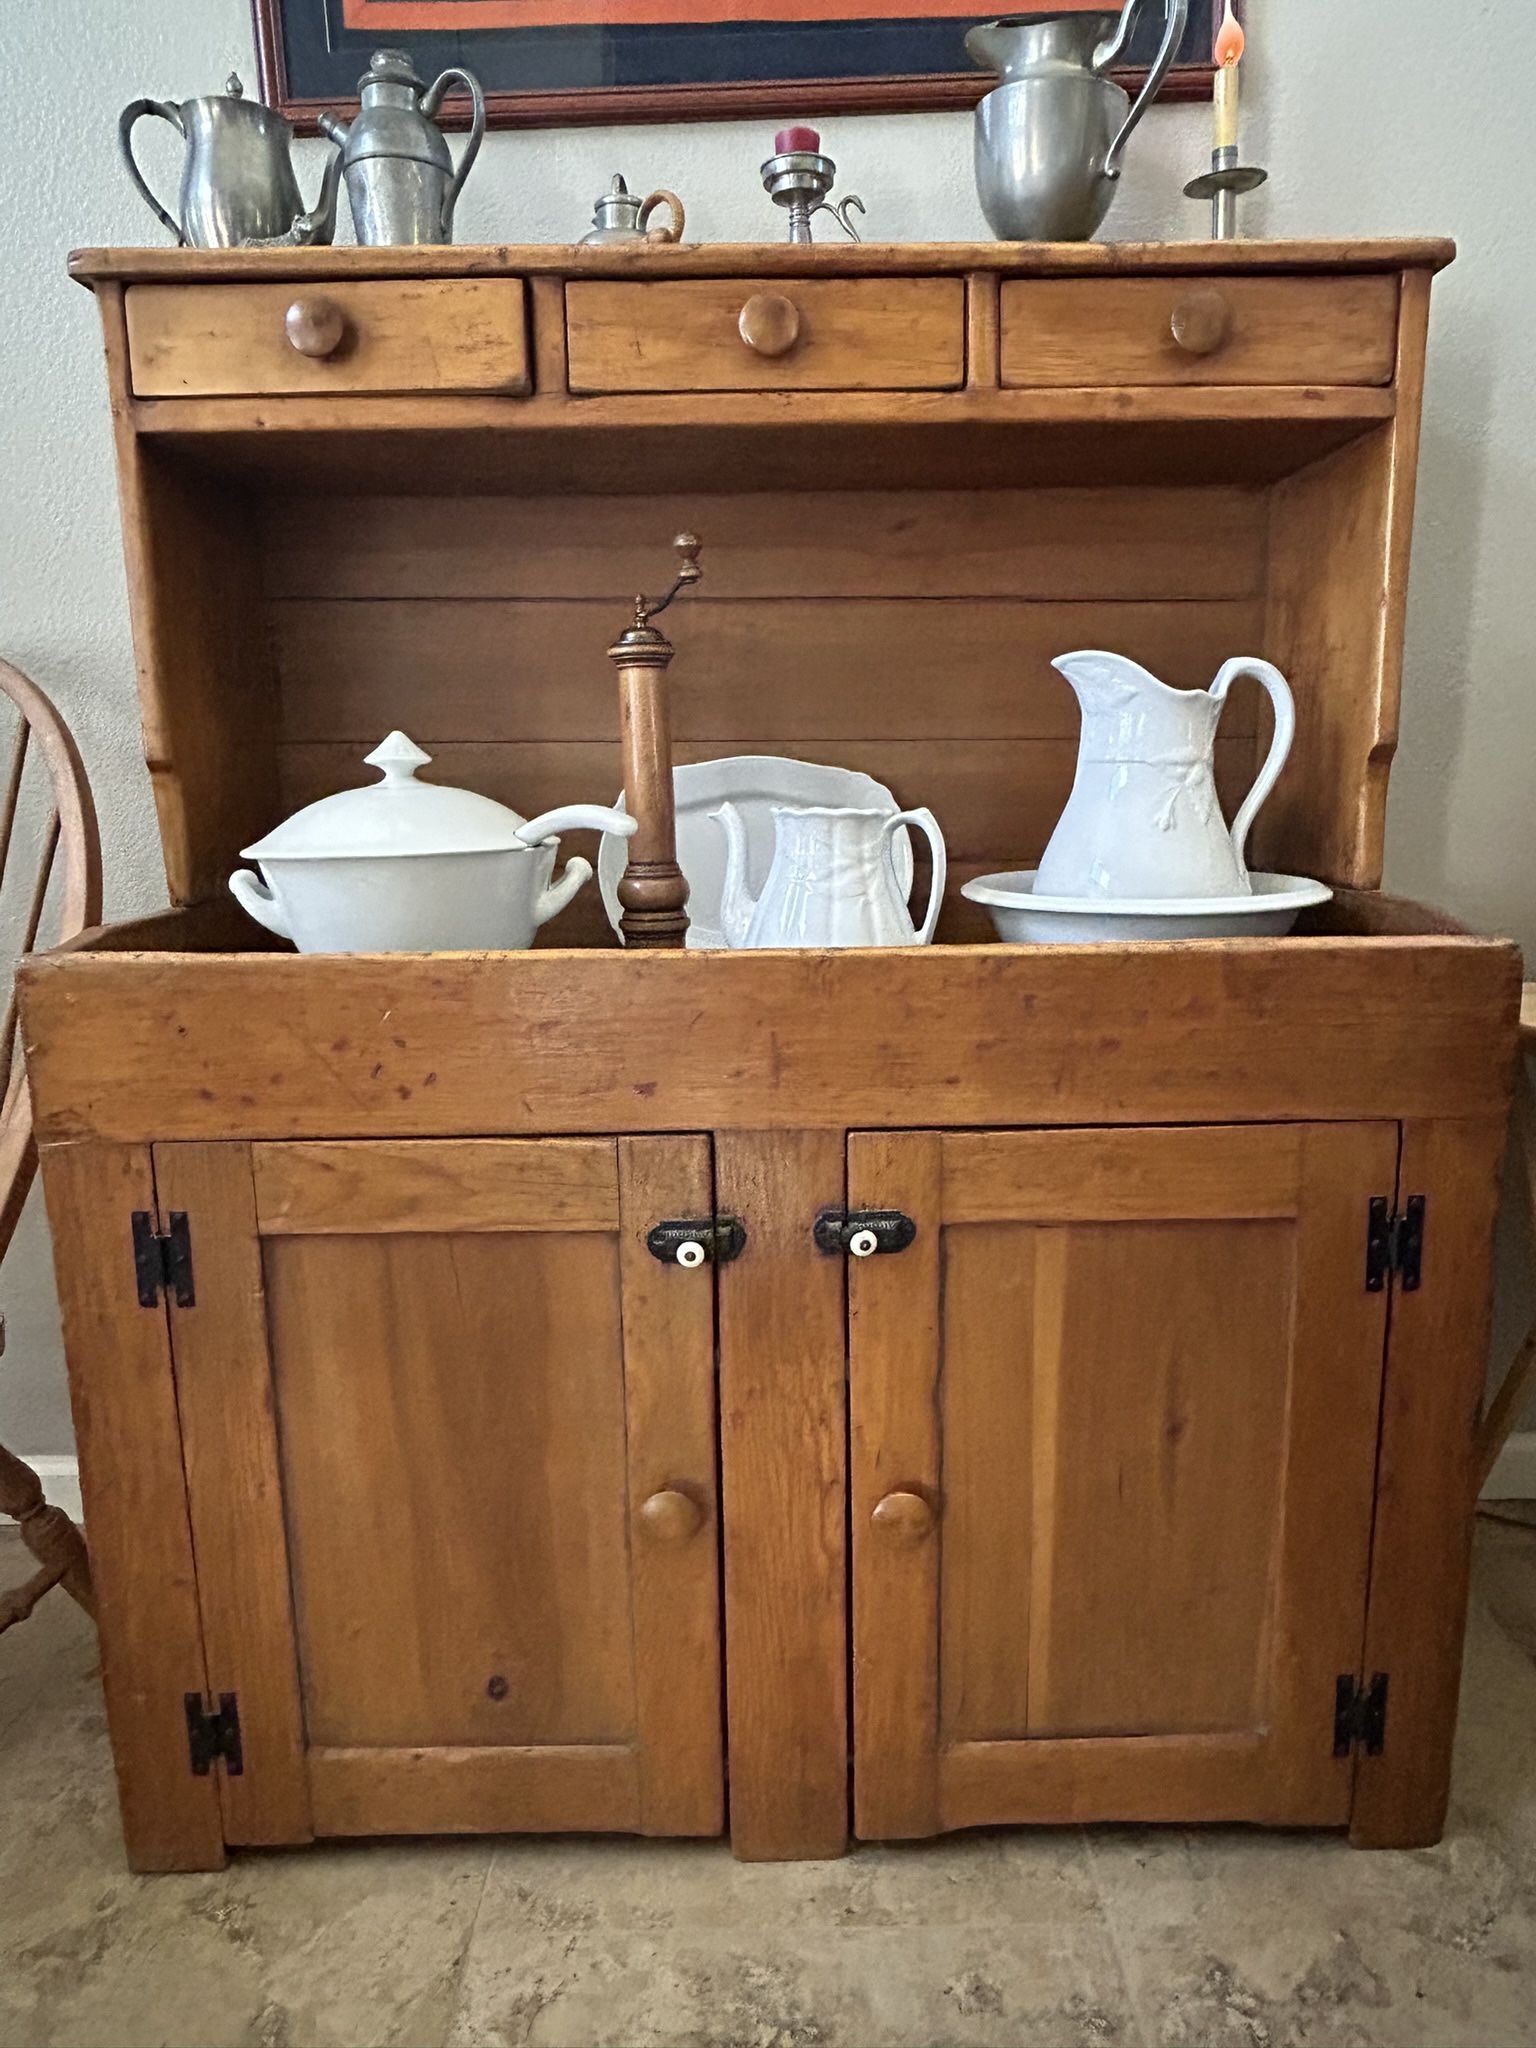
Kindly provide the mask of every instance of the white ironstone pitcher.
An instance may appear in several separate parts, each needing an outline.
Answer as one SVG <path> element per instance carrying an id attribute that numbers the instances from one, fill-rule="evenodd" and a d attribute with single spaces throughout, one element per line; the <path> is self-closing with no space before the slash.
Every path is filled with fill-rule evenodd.
<path id="1" fill-rule="evenodd" d="M 1243 656 L 1225 662 L 1206 692 L 1170 688 L 1132 660 L 1105 651 L 1081 651 L 1058 657 L 1053 664 L 1077 692 L 1083 719 L 1073 791 L 1039 864 L 1033 890 L 1037 895 L 1112 898 L 1205 898 L 1252 893 L 1243 853 L 1249 829 L 1286 763 L 1294 733 L 1294 703 L 1286 680 L 1270 662 Z M 1231 685 L 1244 676 L 1261 682 L 1274 704 L 1274 736 L 1263 765 L 1229 831 L 1220 810 L 1214 775 L 1214 745 L 1218 723 Z"/>
<path id="2" fill-rule="evenodd" d="M 943 896 L 946 874 L 946 848 L 936 820 L 926 808 L 899 812 L 853 808 L 773 806 L 775 841 L 771 865 L 760 896 L 754 900 L 747 889 L 747 834 L 737 808 L 727 801 L 713 814 L 726 836 L 727 864 L 721 906 L 722 929 L 731 948 L 891 946 L 926 945 L 932 938 Z M 893 835 L 904 824 L 914 824 L 928 837 L 932 851 L 932 878 L 928 908 L 921 929 L 915 929 L 896 871 L 892 848 Z"/>

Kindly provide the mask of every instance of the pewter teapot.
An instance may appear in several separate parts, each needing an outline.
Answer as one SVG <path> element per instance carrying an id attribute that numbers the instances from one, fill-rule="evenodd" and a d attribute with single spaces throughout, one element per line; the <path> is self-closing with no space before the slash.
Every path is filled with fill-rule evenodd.
<path id="1" fill-rule="evenodd" d="M 334 233 L 341 162 L 335 153 L 327 164 L 318 204 L 306 213 L 291 161 L 292 127 L 282 116 L 258 101 L 245 100 L 240 78 L 231 74 L 224 93 L 175 102 L 141 98 L 128 104 L 119 119 L 119 144 L 125 164 L 142 197 L 180 245 L 198 247 L 329 245 Z M 173 218 L 152 193 L 132 154 L 131 134 L 136 121 L 148 113 L 169 122 L 186 141 L 179 199 L 179 218 Z"/>
<path id="2" fill-rule="evenodd" d="M 642 241 L 658 244 L 681 242 L 686 218 L 681 200 L 667 188 L 659 188 L 643 198 L 631 193 L 623 176 L 615 173 L 609 188 L 596 200 L 592 227 L 580 239 L 577 246 L 602 246 Z M 669 226 L 649 226 L 652 213 L 665 204 L 672 217 Z"/>
<path id="3" fill-rule="evenodd" d="M 1160 0 L 1167 12 L 1160 46 L 1135 103 L 1106 74 L 1122 57 L 1151 0 L 1127 0 L 1122 14 L 1094 11 L 1007 17 L 971 28 L 965 47 L 978 66 L 1000 72 L 1000 82 L 977 106 L 975 122 L 975 174 L 981 207 L 996 238 L 1003 240 L 1086 241 L 1101 225 L 1117 189 L 1124 146 L 1164 81 L 1184 33 L 1189 0 Z"/>
<path id="4" fill-rule="evenodd" d="M 472 74 L 458 67 L 449 68 L 425 89 L 407 54 L 397 50 L 376 51 L 359 85 L 361 110 L 349 125 L 328 112 L 318 117 L 321 130 L 340 147 L 357 243 L 375 246 L 452 243 L 455 205 L 484 136 L 485 110 L 481 86 Z M 455 172 L 448 145 L 435 118 L 449 87 L 456 81 L 468 91 L 473 108 L 470 137 Z"/>

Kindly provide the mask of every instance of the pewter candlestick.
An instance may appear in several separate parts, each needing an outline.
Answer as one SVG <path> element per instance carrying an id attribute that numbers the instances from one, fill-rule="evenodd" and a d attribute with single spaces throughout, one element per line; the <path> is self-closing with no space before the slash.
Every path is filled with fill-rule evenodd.
<path id="1" fill-rule="evenodd" d="M 821 153 L 819 132 L 808 127 L 796 126 L 777 132 L 774 155 L 761 166 L 762 183 L 774 203 L 786 209 L 789 216 L 789 241 L 795 245 L 812 243 L 811 216 L 820 210 L 831 213 L 854 242 L 861 238 L 846 215 L 851 210 L 866 212 L 861 198 L 850 195 L 834 206 L 826 198 L 836 178 L 835 161 Z"/>
<path id="2" fill-rule="evenodd" d="M 1211 200 L 1212 212 L 1211 236 L 1216 240 L 1230 240 L 1236 237 L 1236 195 L 1255 189 L 1267 180 L 1267 170 L 1256 166 L 1246 166 L 1238 164 L 1238 151 L 1235 144 L 1213 149 L 1210 170 L 1192 179 L 1183 189 L 1187 197 Z"/>

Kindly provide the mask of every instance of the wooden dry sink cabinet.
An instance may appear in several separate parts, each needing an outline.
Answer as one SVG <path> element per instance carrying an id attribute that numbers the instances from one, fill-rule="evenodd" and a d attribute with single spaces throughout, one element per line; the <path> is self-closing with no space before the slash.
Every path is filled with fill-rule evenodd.
<path id="1" fill-rule="evenodd" d="M 229 1846 L 416 1831 L 596 1829 L 729 1835 L 742 1857 L 801 1857 L 987 1822 L 1238 1820 L 1343 1827 L 1363 1846 L 1432 1843 L 1443 1825 L 1462 1633 L 1496 1182 L 1515 1055 L 1517 953 L 1379 892 L 1431 277 L 1448 244 L 86 252 L 73 264 L 103 312 L 146 744 L 175 910 L 28 963 L 23 1024 L 57 1254 L 129 1856 L 143 1870 L 216 1867 Z M 825 954 L 620 951 L 592 887 L 529 954 L 301 958 L 273 951 L 224 893 L 240 849 L 305 800 L 363 779 L 360 756 L 396 725 L 434 753 L 437 773 L 535 811 L 621 783 L 609 642 L 685 527 L 704 537 L 705 581 L 668 620 L 677 757 L 771 750 L 865 768 L 938 814 L 951 846 L 951 895 L 934 948 Z M 1293 682 L 1299 738 L 1252 848 L 1256 866 L 1327 878 L 1338 898 L 1292 939 L 1023 949 L 997 946 L 958 882 L 1036 859 L 1071 784 L 1077 708 L 1047 658 L 1081 645 L 1123 649 L 1173 683 L 1204 686 L 1225 655 L 1267 655 Z M 650 1254 L 653 1225 L 737 1218 L 745 1248 L 691 1271 Z M 1256 690 L 1231 703 L 1219 739 L 1223 797 L 1245 790 L 1268 737 Z M 853 1261 L 836 1246 L 840 1218 L 899 1210 L 917 1226 L 906 1249 Z"/>

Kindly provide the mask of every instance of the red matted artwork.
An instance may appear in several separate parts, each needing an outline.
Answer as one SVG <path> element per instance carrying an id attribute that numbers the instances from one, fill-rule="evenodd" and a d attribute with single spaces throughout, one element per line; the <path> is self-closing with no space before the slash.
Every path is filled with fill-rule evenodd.
<path id="1" fill-rule="evenodd" d="M 458 64 L 480 77 L 492 125 L 535 126 L 604 121 L 680 120 L 757 114 L 777 118 L 840 112 L 961 107 L 973 104 L 989 84 L 964 55 L 965 30 L 990 16 L 964 0 L 253 0 L 263 97 L 305 127 L 326 107 L 347 111 L 371 52 L 382 44 L 407 48 L 424 78 Z M 1175 99 L 1210 95 L 1211 43 L 1221 0 L 1190 0 L 1190 20 L 1164 94 Z M 1164 0 L 1134 0 L 1138 15 L 1123 83 L 1134 88 L 1162 38 Z M 1091 0 L 1056 0 L 1051 12 L 1098 11 Z M 460 113 L 463 102 L 450 100 L 444 115 Z"/>

